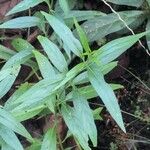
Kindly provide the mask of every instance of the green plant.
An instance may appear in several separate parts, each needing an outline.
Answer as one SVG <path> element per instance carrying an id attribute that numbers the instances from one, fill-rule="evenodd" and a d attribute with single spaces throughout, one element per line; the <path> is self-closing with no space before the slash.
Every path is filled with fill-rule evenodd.
<path id="1" fill-rule="evenodd" d="M 91 50 L 88 40 L 90 39 L 78 23 L 80 21 L 87 20 L 96 16 L 106 15 L 100 12 L 90 11 L 72 11 L 66 0 L 59 0 L 59 6 L 53 13 L 52 7 L 47 0 L 38 0 L 34 1 L 24 0 L 12 9 L 7 15 L 19 12 L 30 8 L 42 2 L 46 2 L 49 7 L 49 13 L 42 11 L 32 16 L 19 17 L 8 21 L 0 25 L 0 29 L 9 28 L 26 28 L 36 26 L 41 29 L 43 35 L 39 35 L 37 39 L 43 48 L 44 53 L 42 53 L 25 40 L 18 38 L 13 40 L 12 44 L 16 51 L 11 50 L 1 45 L 0 48 L 1 59 L 7 60 L 1 69 L 0 74 L 0 98 L 2 98 L 10 89 L 19 73 L 22 64 L 26 65 L 32 68 L 32 71 L 29 77 L 35 73 L 40 80 L 35 84 L 26 82 L 20 85 L 19 87 L 0 109 L 0 125 L 1 129 L 0 136 L 0 143 L 3 150 L 9 149 L 22 150 L 23 147 L 14 133 L 15 132 L 25 137 L 31 144 L 31 146 L 27 148 L 28 150 L 41 149 L 41 150 L 50 149 L 54 150 L 57 149 L 57 138 L 60 148 L 63 150 L 62 142 L 57 132 L 58 116 L 62 116 L 70 132 L 70 136 L 73 136 L 79 149 L 91 150 L 88 143 L 90 139 L 95 148 L 97 145 L 97 132 L 94 120 L 93 110 L 90 108 L 87 100 L 94 97 L 99 96 L 102 100 L 111 115 L 121 129 L 126 132 L 118 102 L 113 90 L 121 88 L 123 87 L 118 84 L 107 83 L 104 78 L 105 75 L 118 65 L 114 60 L 129 48 L 141 38 L 150 32 L 146 32 L 139 34 L 125 37 L 114 40 L 108 43 L 96 50 Z M 55 119 L 53 127 L 49 128 L 43 137 L 38 139 L 33 139 L 25 128 L 19 122 L 32 118 L 38 114 L 42 116 L 45 115 L 44 110 L 48 110 L 48 114 L 54 113 Z M 75 66 L 69 69 L 69 64 L 76 57 L 80 58 L 80 63 L 76 63 Z M 47 31 L 48 25 L 55 31 L 50 37 Z M 75 24 L 74 34 L 79 36 L 80 41 L 75 37 L 70 29 Z M 41 76 L 37 73 L 38 69 L 40 70 Z M 96 40 L 93 36 L 91 40 Z M 63 20 L 59 18 L 63 16 Z M 58 11 L 61 7 L 62 10 Z M 68 26 L 64 23 L 67 22 Z M 36 61 L 32 59 L 34 57 Z"/>

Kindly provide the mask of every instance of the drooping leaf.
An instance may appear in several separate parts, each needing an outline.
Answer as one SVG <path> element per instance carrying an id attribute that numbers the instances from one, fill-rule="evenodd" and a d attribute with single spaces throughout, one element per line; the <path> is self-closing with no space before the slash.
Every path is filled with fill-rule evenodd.
<path id="1" fill-rule="evenodd" d="M 57 150 L 57 146 L 56 148 L 57 144 L 56 135 L 56 129 L 54 126 L 53 128 L 49 128 L 45 135 L 42 143 L 41 150 L 48 150 L 52 149 L 53 150 Z"/>
<path id="2" fill-rule="evenodd" d="M 12 130 L 17 133 L 27 138 L 28 140 L 33 141 L 32 137 L 31 136 L 28 132 L 24 127 L 24 126 L 17 121 L 10 113 L 1 108 L 0 109 L 0 123 L 5 126 L 11 130 Z"/>
<path id="3" fill-rule="evenodd" d="M 141 6 L 144 1 L 142 0 L 105 0 L 107 1 L 115 4 L 122 5 L 133 6 L 137 7 Z"/>
<path id="4" fill-rule="evenodd" d="M 87 21 L 82 24 L 82 28 L 83 28 L 89 40 L 89 42 L 92 42 L 100 39 L 111 33 L 118 31 L 122 29 L 126 28 L 126 27 L 122 21 L 121 22 L 119 18 L 116 14 L 112 13 L 105 16 L 96 17 Z M 123 12 L 118 12 L 118 13 L 121 17 L 126 23 L 128 25 L 132 24 L 136 20 L 144 17 L 143 12 L 144 11 L 121 11 Z"/>
<path id="5" fill-rule="evenodd" d="M 96 51 L 93 57 L 102 64 L 104 65 L 112 61 L 122 54 L 124 52 L 134 44 L 142 37 L 145 35 L 149 34 L 149 30 L 148 32 L 144 32 L 139 34 L 127 36 L 127 37 L 120 38 L 112 41 L 108 43 L 100 48 L 98 49 L 100 50 Z"/>
<path id="6" fill-rule="evenodd" d="M 48 22 L 54 30 L 56 34 L 60 37 L 63 42 L 67 47 L 68 49 L 78 56 L 82 56 L 81 55 L 83 51 L 82 47 L 80 43 L 73 35 L 70 29 L 63 23 L 54 16 L 48 14 L 44 12 L 41 13 L 45 16 L 45 17 Z"/>
<path id="7" fill-rule="evenodd" d="M 102 100 L 106 107 L 109 112 L 121 129 L 125 132 L 126 132 L 125 129 L 123 122 L 122 116 L 121 113 L 118 102 L 117 103 L 117 99 L 114 93 L 109 84 L 105 82 L 103 74 L 100 72 L 99 67 L 97 64 L 94 63 L 92 64 L 88 67 L 88 76 L 91 83 L 94 88 Z"/>
<path id="8" fill-rule="evenodd" d="M 51 79 L 52 78 L 53 80 L 56 74 L 55 71 L 53 67 L 49 61 L 44 55 L 37 51 L 33 51 L 34 54 L 39 66 L 40 71 L 44 79 L 45 78 Z"/>
<path id="9" fill-rule="evenodd" d="M 39 36 L 38 39 L 43 47 L 45 52 L 46 52 L 50 60 L 57 69 L 61 72 L 66 72 L 68 70 L 67 63 L 63 55 L 57 46 L 47 38 L 42 36 Z"/>
<path id="10" fill-rule="evenodd" d="M 84 149 L 85 150 L 91 150 L 88 144 L 88 136 L 86 132 L 85 131 L 85 130 L 80 122 L 80 118 L 79 117 L 81 116 L 77 116 L 76 113 L 75 109 L 74 109 L 71 107 L 66 105 L 62 105 L 61 112 L 65 121 L 65 122 L 67 125 L 67 126 L 71 132 L 78 141 L 80 144 Z"/>
<path id="11" fill-rule="evenodd" d="M 25 28 L 37 26 L 39 23 L 40 25 L 40 19 L 36 17 L 32 16 L 23 16 L 25 17 L 20 17 L 10 20 L 7 21 L 0 25 L 0 29 L 12 29 Z"/>
<path id="12" fill-rule="evenodd" d="M 38 5 L 38 4 L 43 2 L 44 1 L 46 0 L 24 0 L 22 1 L 9 11 L 6 15 L 6 16 L 16 13 L 26 10 L 35 6 Z"/>
<path id="13" fill-rule="evenodd" d="M 84 130 L 90 138 L 95 148 L 97 145 L 97 131 L 94 121 L 93 115 L 91 110 L 87 101 L 84 96 L 80 94 L 78 90 L 75 90 L 73 93 L 73 100 L 74 108 L 76 112 L 76 117 L 78 117 L 80 121 L 80 124 L 82 124 Z"/>
<path id="14" fill-rule="evenodd" d="M 3 140 L 11 147 L 15 150 L 23 150 L 23 148 L 20 142 L 14 132 L 8 128 L 2 125 L 0 125 L 0 135 Z"/>

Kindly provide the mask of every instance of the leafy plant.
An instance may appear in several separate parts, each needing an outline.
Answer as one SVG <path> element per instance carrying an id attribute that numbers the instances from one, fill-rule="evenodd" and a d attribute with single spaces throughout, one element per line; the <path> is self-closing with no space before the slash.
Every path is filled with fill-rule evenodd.
<path id="1" fill-rule="evenodd" d="M 6 60 L 6 62 L 0 72 L 0 97 L 2 98 L 10 89 L 19 73 L 22 64 L 32 68 L 32 73 L 29 75 L 38 74 L 38 68 L 41 74 L 38 82 L 33 84 L 27 82 L 20 85 L 19 87 L 5 103 L 0 110 L 0 143 L 3 150 L 8 149 L 13 149 L 18 150 L 23 148 L 17 137 L 14 133 L 15 132 L 25 137 L 31 144 L 31 146 L 27 148 L 28 150 L 39 149 L 43 150 L 48 149 L 57 149 L 57 134 L 58 116 L 62 116 L 69 130 L 71 136 L 73 136 L 78 146 L 86 150 L 90 150 L 91 149 L 88 142 L 91 141 L 95 148 L 97 145 L 97 130 L 94 121 L 94 117 L 93 110 L 89 107 L 88 99 L 90 99 L 99 96 L 105 105 L 107 109 L 120 128 L 125 132 L 126 132 L 118 102 L 113 90 L 121 88 L 123 87 L 118 84 L 107 83 L 104 78 L 104 76 L 117 66 L 117 62 L 113 61 L 141 38 L 150 32 L 144 32 L 140 34 L 133 35 L 117 39 L 110 42 L 95 50 L 91 49 L 89 42 L 95 41 L 109 33 L 115 32 L 124 28 L 122 22 L 113 14 L 107 15 L 101 12 L 89 11 L 79 11 L 71 10 L 72 6 L 65 0 L 59 0 L 55 8 L 55 14 L 51 9 L 49 2 L 45 0 L 31 1 L 24 0 L 22 1 L 6 14 L 9 15 L 20 12 L 35 6 L 40 3 L 45 2 L 48 4 L 50 13 L 42 11 L 38 13 L 41 15 L 20 17 L 7 21 L 0 25 L 0 29 L 25 28 L 36 26 L 40 28 L 43 32 L 37 38 L 43 49 L 44 53 L 41 52 L 25 40 L 18 38 L 13 41 L 12 44 L 16 51 L 11 50 L 1 45 L 0 48 L 0 58 Z M 32 118 L 37 115 L 41 116 L 45 115 L 43 112 L 48 109 L 48 114 L 52 114 L 56 117 L 53 126 L 47 130 L 43 138 L 33 139 L 20 122 Z M 144 13 L 141 11 L 134 11 L 134 12 L 126 14 L 128 12 L 120 12 L 120 15 L 127 16 L 128 25 L 137 20 L 135 16 L 139 16 Z M 74 57 L 78 57 L 80 62 L 70 69 L 69 65 L 72 61 Z M 47 25 L 55 31 L 50 37 L 47 31 Z M 110 30 L 104 31 L 107 33 L 100 32 L 105 29 L 106 25 L 110 25 Z M 77 22 L 87 20 L 80 26 Z M 72 33 L 71 29 L 75 23 L 75 29 Z M 58 145 L 63 149 L 60 139 Z M 45 28 L 41 28 L 40 23 L 42 22 Z M 99 23 L 106 19 L 103 25 Z M 93 27 L 93 31 L 89 29 Z M 95 26 L 91 23 L 94 22 Z M 113 18 L 110 20 L 107 18 Z M 111 27 L 113 23 L 113 29 Z M 78 33 L 79 40 L 77 37 Z"/>

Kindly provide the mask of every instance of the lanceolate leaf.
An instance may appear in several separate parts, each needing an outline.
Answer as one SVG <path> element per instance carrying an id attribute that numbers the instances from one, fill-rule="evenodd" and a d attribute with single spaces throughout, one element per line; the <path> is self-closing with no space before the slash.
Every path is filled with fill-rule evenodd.
<path id="1" fill-rule="evenodd" d="M 8 128 L 2 125 L 0 125 L 0 135 L 5 142 L 11 147 L 15 150 L 23 150 L 23 148 L 20 142 L 14 132 Z"/>
<path id="2" fill-rule="evenodd" d="M 36 17 L 32 16 L 25 16 L 23 17 L 19 17 L 8 21 L 3 23 L 3 24 L 0 25 L 0 29 L 12 29 L 25 28 L 37 26 L 39 23 L 40 25 L 40 19 Z"/>
<path id="3" fill-rule="evenodd" d="M 57 46 L 47 38 L 42 36 L 39 36 L 38 39 L 43 47 L 45 52 L 46 52 L 50 60 L 57 69 L 61 72 L 66 72 L 68 70 L 67 63 L 63 55 Z"/>
<path id="4" fill-rule="evenodd" d="M 31 86 L 30 84 L 26 82 L 26 83 L 20 85 L 18 89 L 12 94 L 14 95 L 11 95 L 7 101 L 6 101 L 4 106 L 5 110 L 11 111 L 13 107 L 13 105 L 16 99 L 28 90 Z"/>
<path id="5" fill-rule="evenodd" d="M 41 150 L 51 150 L 49 149 L 53 150 L 57 150 L 56 144 L 57 146 L 56 133 L 56 129 L 54 126 L 53 128 L 49 128 L 45 135 L 42 143 Z"/>
<path id="6" fill-rule="evenodd" d="M 118 104 L 117 99 L 113 91 L 110 86 L 110 85 L 105 82 L 103 74 L 100 72 L 99 67 L 97 64 L 94 63 L 92 64 L 88 67 L 88 76 L 91 83 L 94 88 L 102 100 L 106 107 L 109 112 L 114 119 L 123 131 L 125 132 L 125 128 L 123 122 L 121 112 Z"/>
<path id="7" fill-rule="evenodd" d="M 53 67 L 49 61 L 44 55 L 37 51 L 33 51 L 34 54 L 39 66 L 40 71 L 43 77 L 43 78 L 54 79 L 56 74 Z"/>
<path id="8" fill-rule="evenodd" d="M 66 15 L 69 13 L 69 8 L 68 1 L 66 0 L 59 0 L 59 2 L 60 6 Z"/>
<path id="9" fill-rule="evenodd" d="M 88 54 L 90 51 L 91 51 L 89 46 L 87 37 L 85 33 L 78 23 L 76 19 L 74 19 L 75 24 L 78 34 L 80 38 L 81 44 L 82 42 L 83 47 Z"/>
<path id="10" fill-rule="evenodd" d="M 97 145 L 97 131 L 94 121 L 93 115 L 91 110 L 89 106 L 87 101 L 84 96 L 80 94 L 78 90 L 75 90 L 73 93 L 73 100 L 74 108 L 76 112 L 76 116 L 79 118 L 80 122 L 80 125 L 81 123 L 85 131 L 90 138 L 95 148 Z"/>
<path id="11" fill-rule="evenodd" d="M 24 0 L 22 1 L 18 4 L 5 15 L 9 15 L 23 11 L 33 7 L 46 0 Z"/>
<path id="12" fill-rule="evenodd" d="M 67 124 L 68 127 L 71 132 L 79 142 L 80 144 L 84 149 L 85 150 L 91 150 L 88 144 L 88 139 L 89 141 L 88 137 L 87 133 L 86 133 L 84 128 L 80 121 L 80 117 L 79 119 L 80 116 L 76 115 L 76 113 L 75 109 L 71 108 L 70 106 L 64 105 L 63 105 L 61 109 L 62 114 L 66 124 Z"/>
<path id="13" fill-rule="evenodd" d="M 122 5 L 133 6 L 137 7 L 141 6 L 144 1 L 142 0 L 105 0 L 107 1 L 115 4 Z"/>
<path id="14" fill-rule="evenodd" d="M 63 43 L 66 44 L 68 49 L 78 56 L 81 56 L 83 50 L 81 45 L 79 41 L 74 37 L 71 31 L 68 27 L 55 17 L 44 12 L 42 12 L 42 13 L 45 17 L 48 22 L 54 30 L 58 36 L 62 39 Z"/>
<path id="15" fill-rule="evenodd" d="M 16 79 L 16 77 L 17 77 L 20 70 L 20 66 L 16 66 L 12 67 L 10 72 L 4 77 L 6 78 L 2 78 L 4 79 L 0 81 L 0 98 L 2 98 L 10 89 Z M 2 71 L 2 72 L 6 70 L 5 69 L 3 70 Z M 0 73 L 1 75 L 1 71 Z"/>
<path id="16" fill-rule="evenodd" d="M 98 96 L 98 94 L 95 89 L 94 89 L 92 85 L 87 85 L 89 86 L 86 86 L 79 88 L 80 94 L 87 99 L 90 99 Z M 124 87 L 122 85 L 118 84 L 110 84 L 110 85 L 113 91 L 114 90 L 121 89 Z M 72 100 L 73 96 L 73 92 L 70 92 L 66 97 L 66 101 L 67 101 L 70 100 L 68 101 Z"/>
<path id="17" fill-rule="evenodd" d="M 76 85 L 83 84 L 87 82 L 89 82 L 89 77 L 88 79 L 87 71 L 83 72 L 76 77 L 73 81 L 74 84 Z M 114 61 L 112 62 L 102 66 L 100 69 L 103 75 L 105 75 L 115 68 L 116 67 L 118 62 L 116 61 Z"/>
<path id="18" fill-rule="evenodd" d="M 0 123 L 5 126 L 7 127 L 11 130 L 12 130 L 17 133 L 27 138 L 28 140 L 33 141 L 32 137 L 30 135 L 27 131 L 22 124 L 21 124 L 14 118 L 13 118 L 11 114 L 4 110 L 5 109 L 0 108 Z"/>
<path id="19" fill-rule="evenodd" d="M 29 110 L 34 107 L 37 106 L 39 106 L 39 104 L 44 104 L 45 101 L 44 100 L 46 97 L 54 93 L 55 91 L 54 89 L 62 79 L 62 76 L 58 76 L 60 75 L 56 76 L 54 79 L 48 80 L 50 79 L 44 79 L 40 81 L 28 90 L 23 94 L 16 99 L 14 103 L 18 104 L 18 106 L 11 111 L 14 112 L 21 110 Z"/>
<path id="20" fill-rule="evenodd" d="M 102 16 L 96 17 L 87 21 L 82 24 L 82 26 L 90 42 L 92 42 L 100 39 L 111 33 L 118 31 L 122 29 L 126 28 L 126 27 L 122 21 L 121 22 L 119 18 L 116 14 L 112 13 L 105 16 Z M 136 21 L 136 20 L 144 17 L 143 12 L 144 11 L 121 11 L 123 12 L 118 12 L 118 13 L 127 24 L 128 25 L 129 25 Z"/>
<path id="21" fill-rule="evenodd" d="M 0 59 L 8 60 L 10 58 L 15 54 L 16 54 L 16 52 L 7 48 L 2 45 L 0 45 Z"/>
<path id="22" fill-rule="evenodd" d="M 93 57 L 102 64 L 104 65 L 112 61 L 122 54 L 124 52 L 140 39 L 142 37 L 145 35 L 150 33 L 149 30 L 148 32 L 144 32 L 140 34 L 133 35 L 121 38 L 114 40 L 101 47 L 98 51 L 95 52 Z"/>
<path id="23" fill-rule="evenodd" d="M 88 10 L 90 11 L 86 10 L 87 11 L 81 10 L 71 10 L 67 15 L 63 14 L 59 14 L 61 15 L 62 15 L 62 16 L 66 21 L 70 20 L 70 21 L 74 18 L 78 19 L 76 20 L 78 21 L 82 21 L 91 19 L 95 17 L 102 16 L 103 16 L 107 15 L 99 11 L 92 11 Z"/>
<path id="24" fill-rule="evenodd" d="M 31 51 L 35 49 L 28 41 L 21 38 L 17 38 L 13 39 L 11 43 L 12 45 L 15 49 L 16 50 L 19 52 L 19 51 L 26 50 L 30 50 Z"/>
<path id="25" fill-rule="evenodd" d="M 32 51 L 27 50 L 23 50 L 25 51 L 22 51 L 18 53 L 15 54 L 17 55 L 12 56 L 5 64 L 2 69 L 6 69 L 11 67 L 19 65 L 24 63 L 32 57 Z"/>

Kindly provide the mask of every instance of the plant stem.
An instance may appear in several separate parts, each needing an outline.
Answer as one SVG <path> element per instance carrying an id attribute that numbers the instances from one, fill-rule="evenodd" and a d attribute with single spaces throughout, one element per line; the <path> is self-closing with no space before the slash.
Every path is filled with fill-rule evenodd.
<path id="1" fill-rule="evenodd" d="M 58 123 L 57 114 L 56 117 L 55 117 L 57 121 L 57 123 L 56 127 L 58 139 L 59 145 L 61 150 L 64 150 L 61 139 L 60 135 L 58 131 Z"/>

